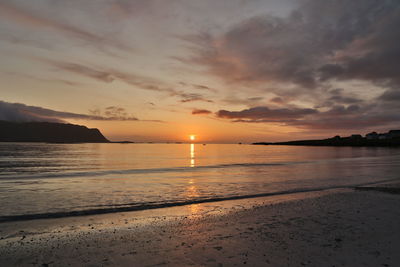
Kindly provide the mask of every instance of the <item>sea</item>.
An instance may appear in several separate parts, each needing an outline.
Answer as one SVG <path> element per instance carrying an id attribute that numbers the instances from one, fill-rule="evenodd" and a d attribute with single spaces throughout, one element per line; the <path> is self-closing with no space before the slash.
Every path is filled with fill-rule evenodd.
<path id="1" fill-rule="evenodd" d="M 244 144 L 119 144 L 115 143 L 103 144 L 58 144 L 36 143 L 0 143 L 0 222 L 97 214 L 150 209 L 224 200 L 248 198 L 305 192 L 336 188 L 349 188 L 381 182 L 400 181 L 400 148 L 370 147 L 324 147 L 256 145 Z"/>

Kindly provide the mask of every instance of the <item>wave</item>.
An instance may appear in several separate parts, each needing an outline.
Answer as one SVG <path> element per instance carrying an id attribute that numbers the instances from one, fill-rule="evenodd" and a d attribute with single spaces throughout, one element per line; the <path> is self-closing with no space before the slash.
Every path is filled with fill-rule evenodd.
<path id="1" fill-rule="evenodd" d="M 43 172 L 31 174 L 27 174 L 27 172 L 14 172 L 11 170 L 6 171 L 9 167 L 0 165 L 0 180 L 34 179 L 64 178 L 83 177 L 93 177 L 111 175 L 147 174 L 158 173 L 166 173 L 175 172 L 180 173 L 189 172 L 193 172 L 216 169 L 231 168 L 241 168 L 262 167 L 285 166 L 291 165 L 314 164 L 339 161 L 358 161 L 373 160 L 374 157 L 359 157 L 354 158 L 337 158 L 303 161 L 275 162 L 245 163 L 215 164 L 217 165 L 203 165 L 192 167 L 187 166 L 183 167 L 150 168 L 136 169 L 107 170 L 91 171 L 67 171 L 63 168 L 60 172 L 54 171 Z M 392 155 L 388 155 L 383 158 L 397 158 Z M 12 166 L 12 169 L 19 166 Z M 24 165 L 20 166 L 24 168 Z M 45 167 L 44 165 L 39 167 Z"/>
<path id="2" fill-rule="evenodd" d="M 312 161 L 304 162 L 290 162 L 268 163 L 242 163 L 226 164 L 210 165 L 191 167 L 181 167 L 159 168 L 134 169 L 116 170 L 91 171 L 79 172 L 71 172 L 55 173 L 57 172 L 35 174 L 27 175 L 0 175 L 0 180 L 13 179 L 13 180 L 18 179 L 46 178 L 59 178 L 82 177 L 102 176 L 111 175 L 141 174 L 173 172 L 192 172 L 201 171 L 207 169 L 235 168 L 240 167 L 250 167 L 283 166 L 288 165 L 301 164 L 312 163 Z"/>
<path id="3" fill-rule="evenodd" d="M 106 214 L 122 212 L 126 212 L 173 207 L 221 201 L 246 199 L 292 194 L 314 192 L 337 189 L 353 189 L 357 187 L 389 182 L 399 181 L 398 177 L 396 179 L 390 179 L 365 183 L 349 185 L 330 186 L 314 188 L 303 188 L 292 190 L 288 190 L 255 194 L 254 194 L 220 197 L 216 197 L 204 199 L 195 199 L 183 201 L 175 201 L 138 203 L 116 204 L 110 206 L 106 206 L 103 208 L 97 208 L 81 210 L 66 211 L 45 213 L 27 214 L 16 215 L 0 216 L 0 223 L 16 221 L 23 221 L 41 219 L 48 219 L 69 217 L 82 216 Z"/>

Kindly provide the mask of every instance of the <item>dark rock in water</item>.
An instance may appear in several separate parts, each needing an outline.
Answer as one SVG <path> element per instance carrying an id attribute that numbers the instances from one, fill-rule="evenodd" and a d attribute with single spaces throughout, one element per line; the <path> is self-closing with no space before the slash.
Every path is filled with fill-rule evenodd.
<path id="1" fill-rule="evenodd" d="M 400 196 L 400 188 L 398 187 L 375 187 L 365 186 L 361 186 L 359 187 L 355 187 L 355 190 L 364 191 L 375 191 L 387 193 L 394 194 L 399 194 Z"/>
<path id="2" fill-rule="evenodd" d="M 0 142 L 39 142 L 62 143 L 82 143 L 86 142 L 91 143 L 107 143 L 109 142 L 98 129 L 90 129 L 84 126 L 70 124 L 43 122 L 21 122 L 23 123 L 16 122 L 0 121 Z"/>

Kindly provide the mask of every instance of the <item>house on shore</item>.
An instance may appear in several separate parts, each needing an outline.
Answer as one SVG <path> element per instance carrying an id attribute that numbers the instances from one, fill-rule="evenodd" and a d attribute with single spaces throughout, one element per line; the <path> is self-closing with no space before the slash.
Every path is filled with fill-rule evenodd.
<path id="1" fill-rule="evenodd" d="M 362 139 L 362 136 L 359 134 L 353 134 L 349 137 L 352 139 Z"/>
<path id="2" fill-rule="evenodd" d="M 391 130 L 387 133 L 388 139 L 400 138 L 400 130 Z"/>
<path id="3" fill-rule="evenodd" d="M 365 138 L 368 140 L 384 140 L 395 139 L 400 138 L 400 130 L 391 130 L 387 133 L 381 133 L 379 134 L 375 132 L 373 132 L 366 134 Z"/>
<path id="4" fill-rule="evenodd" d="M 388 134 L 384 133 L 385 134 L 379 134 L 378 137 L 379 140 L 384 140 L 388 139 Z"/>
<path id="5" fill-rule="evenodd" d="M 365 135 L 366 139 L 371 140 L 375 140 L 379 138 L 379 136 L 376 132 L 372 132 Z"/>

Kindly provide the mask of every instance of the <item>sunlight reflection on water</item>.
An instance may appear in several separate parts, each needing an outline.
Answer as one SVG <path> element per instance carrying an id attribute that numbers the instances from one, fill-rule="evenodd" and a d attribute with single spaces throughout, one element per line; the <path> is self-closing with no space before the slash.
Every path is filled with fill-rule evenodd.
<path id="1" fill-rule="evenodd" d="M 400 149 L 377 148 L 259 146 L 227 144 L 223 145 L 211 144 L 205 145 L 191 144 L 58 144 L 0 143 L 0 211 L 0 216 L 15 214 L 57 212 L 137 205 L 145 205 L 149 203 L 171 203 L 202 199 L 209 199 L 294 190 L 348 185 L 400 178 Z"/>
<path id="2" fill-rule="evenodd" d="M 190 167 L 195 167 L 195 146 L 194 144 L 190 144 Z"/>

